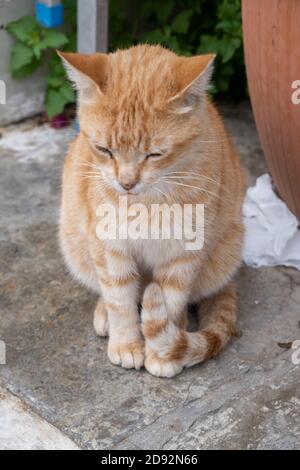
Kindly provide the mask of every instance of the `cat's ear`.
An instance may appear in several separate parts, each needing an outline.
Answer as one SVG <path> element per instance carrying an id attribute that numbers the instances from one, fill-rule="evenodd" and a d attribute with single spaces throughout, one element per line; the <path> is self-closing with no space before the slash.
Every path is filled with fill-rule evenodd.
<path id="1" fill-rule="evenodd" d="M 213 65 L 216 55 L 214 54 L 207 54 L 191 57 L 178 57 L 175 63 L 175 79 L 177 83 L 178 89 L 175 95 L 169 101 L 174 101 L 180 99 L 181 97 L 186 99 L 190 106 L 199 102 L 199 98 L 203 97 L 210 86 L 210 82 L 213 71 Z"/>
<path id="2" fill-rule="evenodd" d="M 65 67 L 70 80 L 73 82 L 75 88 L 79 93 L 79 97 L 80 103 L 87 103 L 92 102 L 96 95 L 101 95 L 104 93 L 107 80 L 109 64 L 109 57 L 105 54 L 99 53 L 88 55 L 90 54 L 69 53 L 57 51 L 58 54 L 61 58 Z"/>

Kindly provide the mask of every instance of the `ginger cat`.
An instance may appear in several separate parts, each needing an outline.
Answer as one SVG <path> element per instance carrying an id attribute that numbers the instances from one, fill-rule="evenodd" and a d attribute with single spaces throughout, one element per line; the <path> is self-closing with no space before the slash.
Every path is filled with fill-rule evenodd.
<path id="1" fill-rule="evenodd" d="M 216 355 L 226 344 L 235 331 L 237 312 L 237 297 L 235 284 L 232 279 L 240 264 L 243 238 L 242 205 L 244 193 L 244 181 L 240 163 L 218 113 L 206 95 L 212 71 L 214 55 L 202 55 L 194 57 L 181 57 L 159 46 L 142 45 L 110 54 L 85 55 L 72 53 L 59 53 L 78 92 L 79 105 L 80 133 L 69 149 L 64 168 L 60 236 L 61 246 L 67 265 L 76 279 L 100 295 L 94 315 L 94 328 L 100 336 L 109 336 L 108 355 L 111 362 L 126 368 L 140 369 L 143 365 L 151 374 L 161 377 L 173 377 L 183 369 Z M 205 204 L 205 238 L 202 250 L 187 251 L 181 240 L 137 240 L 99 239 L 96 234 L 97 220 L 96 211 L 100 204 L 107 203 L 118 206 L 120 195 L 126 195 L 130 204 L 142 203 L 148 207 L 152 204 Z M 188 304 L 197 304 L 199 312 L 199 330 L 193 333 L 186 330 Z M 142 305 L 141 316 L 138 305 Z"/>

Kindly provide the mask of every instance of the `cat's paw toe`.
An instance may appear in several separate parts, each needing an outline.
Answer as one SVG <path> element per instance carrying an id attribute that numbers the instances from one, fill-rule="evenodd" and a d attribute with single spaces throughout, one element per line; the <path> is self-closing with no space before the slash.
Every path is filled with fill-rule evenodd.
<path id="1" fill-rule="evenodd" d="M 157 357 L 155 354 L 152 353 L 146 356 L 145 363 L 145 367 L 148 372 L 152 375 L 158 377 L 167 378 L 171 378 L 177 375 L 182 371 L 183 367 L 179 362 L 173 361 L 165 361 Z"/>
<path id="2" fill-rule="evenodd" d="M 143 366 L 144 362 L 144 344 L 140 341 L 130 343 L 113 343 L 108 345 L 108 355 L 109 359 L 113 364 L 118 365 L 125 368 L 130 369 L 134 368 L 138 370 Z"/>
<path id="3" fill-rule="evenodd" d="M 108 336 L 109 330 L 108 318 L 104 303 L 101 298 L 98 302 L 98 303 L 94 312 L 94 329 L 97 335 L 104 337 Z"/>

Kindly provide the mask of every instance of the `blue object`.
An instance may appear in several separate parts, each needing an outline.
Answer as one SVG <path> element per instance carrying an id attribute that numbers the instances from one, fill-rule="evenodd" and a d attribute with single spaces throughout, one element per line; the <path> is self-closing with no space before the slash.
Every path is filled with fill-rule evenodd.
<path id="1" fill-rule="evenodd" d="M 64 7 L 63 3 L 51 6 L 41 2 L 42 1 L 38 1 L 35 5 L 35 9 L 36 17 L 37 21 L 43 26 L 47 28 L 51 28 L 61 26 L 64 22 Z"/>
<path id="2" fill-rule="evenodd" d="M 73 129 L 78 133 L 80 133 L 80 125 L 77 117 L 73 122 L 72 125 Z"/>

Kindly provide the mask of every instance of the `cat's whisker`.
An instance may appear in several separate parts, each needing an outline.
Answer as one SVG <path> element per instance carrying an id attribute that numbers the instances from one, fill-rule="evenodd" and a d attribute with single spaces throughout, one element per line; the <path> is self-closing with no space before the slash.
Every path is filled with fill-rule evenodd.
<path id="1" fill-rule="evenodd" d="M 90 173 L 95 174 L 102 174 L 99 170 L 93 169 L 89 170 L 88 168 L 87 171 L 84 173 L 88 174 L 92 174 Z"/>
<path id="2" fill-rule="evenodd" d="M 197 179 L 201 179 L 201 175 L 195 176 L 197 175 L 170 175 L 165 177 L 172 179 L 191 179 L 189 180 Z M 209 178 L 207 178 L 207 180 L 212 182 L 218 185 L 222 184 L 221 183 L 213 180 Z M 204 178 L 206 179 L 205 176 Z"/>
<path id="3" fill-rule="evenodd" d="M 84 159 L 80 160 L 82 161 L 76 163 L 77 165 L 86 164 L 92 166 L 96 166 L 96 164 L 88 160 Z"/>
<path id="4" fill-rule="evenodd" d="M 169 196 L 160 189 L 154 186 L 153 189 L 160 193 L 167 199 L 168 197 Z"/>
<path id="5" fill-rule="evenodd" d="M 219 185 L 221 183 L 217 181 L 202 174 L 194 172 L 183 171 L 181 172 L 174 172 L 168 173 L 162 176 L 174 177 L 173 178 L 177 177 L 179 178 L 186 177 L 190 177 L 203 178 L 214 183 Z"/>
<path id="6" fill-rule="evenodd" d="M 102 184 L 98 184 L 96 187 L 96 190 L 103 190 L 103 188 L 109 188 L 109 185 L 104 181 L 103 180 Z"/>
<path id="7" fill-rule="evenodd" d="M 169 179 L 184 180 L 196 180 L 201 181 L 201 178 L 204 178 L 206 180 L 215 184 L 219 187 L 221 188 L 221 182 L 218 182 L 214 180 L 211 178 L 204 176 L 206 175 L 201 175 L 194 173 L 196 174 L 190 175 L 173 175 L 165 176 L 165 177 Z M 222 188 L 222 190 L 228 194 L 232 194 L 226 188 Z M 162 177 L 163 179 L 164 177 L 164 176 Z"/>
<path id="8" fill-rule="evenodd" d="M 90 167 L 94 169 L 96 169 L 100 171 L 100 167 L 99 166 L 95 164 L 84 160 L 83 162 L 77 163 L 75 164 L 78 166 L 85 166 Z"/>
<path id="9" fill-rule="evenodd" d="M 163 181 L 167 184 L 171 184 L 179 186 L 195 189 L 202 192 L 213 196 L 217 198 L 222 199 L 219 195 L 203 188 L 199 188 L 199 187 L 193 185 L 189 185 L 182 183 L 173 181 L 169 181 L 165 179 Z"/>
<path id="10" fill-rule="evenodd" d="M 212 182 L 220 186 L 221 184 L 220 180 L 219 182 L 215 180 L 212 178 L 208 177 L 205 175 L 199 173 L 187 171 L 179 171 L 177 172 L 171 172 L 164 175 L 162 176 L 165 176 L 175 178 L 188 178 L 190 175 L 191 179 L 194 177 L 196 178 L 194 179 L 202 178 Z"/>
<path id="11" fill-rule="evenodd" d="M 102 176 L 100 175 L 91 175 L 81 174 L 80 176 L 85 179 L 96 179 L 100 181 L 103 181 L 104 180 Z"/>
<path id="12" fill-rule="evenodd" d="M 220 139 L 216 140 L 198 140 L 199 143 L 219 143 L 226 142 L 226 139 Z"/>
<path id="13" fill-rule="evenodd" d="M 172 171 L 174 172 L 165 173 L 164 176 L 175 175 L 190 175 L 201 176 L 205 177 L 206 176 L 199 173 L 200 172 L 184 171 Z"/>
<path id="14" fill-rule="evenodd" d="M 106 186 L 103 184 L 101 185 L 97 185 L 96 187 L 97 191 L 98 189 L 102 189 Z"/>
<path id="15" fill-rule="evenodd" d="M 103 179 L 99 179 L 98 184 L 103 186 L 104 185 L 106 184 L 107 186 L 107 182 Z"/>
<path id="16" fill-rule="evenodd" d="M 103 177 L 100 173 L 95 171 L 96 172 L 92 172 L 80 173 L 81 176 L 94 175 L 98 176 L 102 178 Z"/>
<path id="17" fill-rule="evenodd" d="M 78 164 L 78 166 L 81 166 L 86 167 L 92 169 L 90 170 L 99 171 L 100 173 L 100 169 L 95 166 L 93 166 L 86 164 Z"/>
<path id="18" fill-rule="evenodd" d="M 88 168 L 86 172 L 85 170 L 83 174 L 97 174 L 102 176 L 102 172 L 98 170 L 94 169 L 89 170 Z"/>

